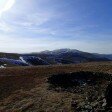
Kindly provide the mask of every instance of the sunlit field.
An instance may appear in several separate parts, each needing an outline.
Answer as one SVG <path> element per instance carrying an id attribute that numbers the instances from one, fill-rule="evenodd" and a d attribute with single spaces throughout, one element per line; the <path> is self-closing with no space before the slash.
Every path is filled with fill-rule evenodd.
<path id="1" fill-rule="evenodd" d="M 94 63 L 88 63 L 76 65 L 63 65 L 47 66 L 27 67 L 20 67 L 0 69 L 0 91 L 1 95 L 0 100 L 0 109 L 1 111 L 18 112 L 22 111 L 27 112 L 31 111 L 36 112 L 46 111 L 57 112 L 65 111 L 68 112 L 73 112 L 78 110 L 79 108 L 79 111 L 84 110 L 88 110 L 89 107 L 85 108 L 83 107 L 88 105 L 87 102 L 89 102 L 89 105 L 92 109 L 100 111 L 102 110 L 103 112 L 104 107 L 102 107 L 104 97 L 107 85 L 109 84 L 110 80 L 110 75 L 112 72 L 112 63 L 110 62 L 105 62 L 96 63 L 98 62 Z M 64 89 L 59 88 L 62 86 L 56 88 L 51 85 L 48 80 L 51 76 L 58 74 L 75 73 L 82 71 L 89 73 L 87 72 L 99 73 L 103 80 L 102 81 L 104 82 L 100 82 L 96 84 L 82 86 L 75 86 L 74 90 L 69 88 Z M 74 101 L 78 104 L 76 105 L 71 105 Z M 97 74 L 95 75 L 96 79 L 97 79 Z"/>

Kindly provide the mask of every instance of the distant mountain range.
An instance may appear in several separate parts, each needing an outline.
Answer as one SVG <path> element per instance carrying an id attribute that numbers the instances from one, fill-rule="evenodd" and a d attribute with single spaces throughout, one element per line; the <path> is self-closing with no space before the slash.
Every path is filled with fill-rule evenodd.
<path id="1" fill-rule="evenodd" d="M 22 54 L 6 53 L 0 53 L 0 65 L 1 67 L 14 66 L 30 66 L 43 65 L 60 64 L 74 64 L 88 62 L 98 61 L 96 62 L 105 61 L 112 61 L 112 54 L 107 54 L 109 55 L 103 54 L 98 54 L 85 52 L 74 49 L 57 49 L 59 50 L 49 51 L 48 50 L 36 53 Z"/>

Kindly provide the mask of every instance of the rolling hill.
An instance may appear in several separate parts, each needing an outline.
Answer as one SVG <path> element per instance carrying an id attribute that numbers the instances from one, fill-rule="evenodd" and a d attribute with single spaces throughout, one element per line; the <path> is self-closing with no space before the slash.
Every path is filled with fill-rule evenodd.
<path id="1" fill-rule="evenodd" d="M 5 53 L 0 53 L 0 65 L 4 66 L 5 63 L 5 67 L 8 66 L 31 66 L 44 65 L 61 64 L 73 64 L 89 62 L 94 62 L 107 61 L 111 61 L 112 59 L 112 55 L 110 55 L 98 54 L 85 52 L 74 49 L 57 49 L 59 50 L 49 51 L 44 51 L 36 53 L 23 54 Z"/>

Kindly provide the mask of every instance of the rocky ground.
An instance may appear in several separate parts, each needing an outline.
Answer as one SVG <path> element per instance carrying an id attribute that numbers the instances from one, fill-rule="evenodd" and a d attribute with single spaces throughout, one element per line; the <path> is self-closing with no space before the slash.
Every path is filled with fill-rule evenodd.
<path id="1" fill-rule="evenodd" d="M 112 71 L 112 63 L 109 62 L 105 63 L 101 62 L 103 63 L 88 63 L 76 65 L 56 66 L 47 66 L 41 67 L 43 66 L 37 67 L 30 67 L 22 68 L 24 67 L 14 68 L 10 68 L 0 69 L 0 95 L 1 93 L 0 102 L 0 112 L 111 112 L 112 110 L 110 106 L 109 110 L 105 109 L 107 104 L 105 97 L 105 95 L 106 89 L 111 80 L 107 80 L 107 77 L 111 75 Z M 71 87 L 64 89 L 66 88 L 58 87 L 53 87 L 52 89 L 51 85 L 48 80 L 53 74 L 77 72 L 79 72 L 80 71 L 84 71 L 106 73 L 107 76 L 103 77 L 105 79 L 100 81 L 102 82 L 92 85 L 86 84 L 84 83 L 79 86 Z"/>

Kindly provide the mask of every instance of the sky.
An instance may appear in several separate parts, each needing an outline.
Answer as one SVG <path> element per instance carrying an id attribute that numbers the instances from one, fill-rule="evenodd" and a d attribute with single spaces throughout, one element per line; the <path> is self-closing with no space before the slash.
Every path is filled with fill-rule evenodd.
<path id="1" fill-rule="evenodd" d="M 0 0 L 0 52 L 26 53 L 43 51 L 46 50 L 52 50 L 56 49 L 65 48 L 77 49 L 83 51 L 95 53 L 112 54 L 112 0 Z"/>

